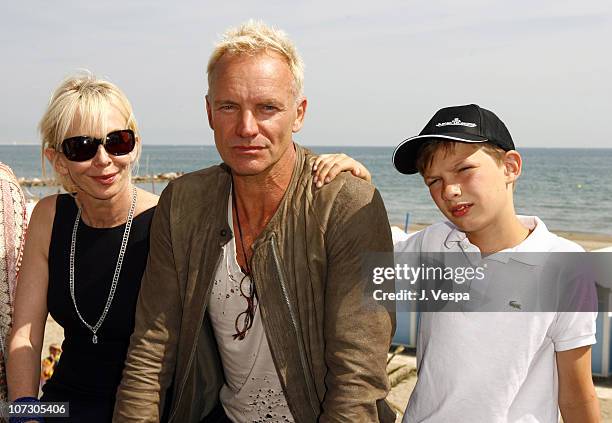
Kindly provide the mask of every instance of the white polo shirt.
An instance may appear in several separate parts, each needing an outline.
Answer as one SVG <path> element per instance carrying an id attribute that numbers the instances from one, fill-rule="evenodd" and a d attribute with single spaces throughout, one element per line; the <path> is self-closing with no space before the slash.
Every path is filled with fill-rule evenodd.
<path id="1" fill-rule="evenodd" d="M 559 419 L 558 402 L 558 379 L 555 352 L 568 350 L 595 343 L 595 313 L 563 312 L 514 313 L 502 312 L 421 313 L 417 343 L 417 362 L 418 380 L 404 415 L 403 422 L 544 422 L 557 423 Z M 396 244 L 395 252 L 480 252 L 478 248 L 469 242 L 466 235 L 448 221 L 431 226 Z M 543 222 L 536 217 L 518 216 L 522 224 L 533 231 L 522 243 L 503 252 L 576 252 L 584 251 L 579 245 L 549 232 Z"/>

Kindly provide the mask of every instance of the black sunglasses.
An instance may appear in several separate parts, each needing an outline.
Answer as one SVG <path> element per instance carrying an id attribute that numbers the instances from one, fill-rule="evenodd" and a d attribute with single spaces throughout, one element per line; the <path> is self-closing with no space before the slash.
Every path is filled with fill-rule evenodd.
<path id="1" fill-rule="evenodd" d="M 107 153 L 116 156 L 120 156 L 128 154 L 133 151 L 136 143 L 134 131 L 129 129 L 119 130 L 108 133 L 104 140 L 88 136 L 77 136 L 64 139 L 61 145 L 62 151 L 68 160 L 79 162 L 90 160 L 96 155 L 99 145 L 103 145 Z"/>

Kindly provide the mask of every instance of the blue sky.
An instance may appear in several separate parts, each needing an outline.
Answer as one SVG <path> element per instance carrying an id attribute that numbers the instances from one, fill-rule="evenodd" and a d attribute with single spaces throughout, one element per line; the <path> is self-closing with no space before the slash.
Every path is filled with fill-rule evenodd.
<path id="1" fill-rule="evenodd" d="M 66 76 L 83 67 L 120 85 L 132 102 L 146 144 L 213 144 L 212 134 L 206 123 L 203 97 L 206 91 L 205 65 L 214 43 L 225 29 L 253 17 L 284 29 L 293 38 L 306 63 L 305 93 L 310 101 L 305 126 L 295 139 L 307 145 L 393 145 L 417 133 L 439 107 L 475 102 L 496 112 L 506 122 L 518 147 L 612 147 L 612 138 L 606 129 L 612 113 L 612 58 L 608 41 L 612 39 L 612 4 L 609 0 L 417 1 L 246 1 L 218 2 L 198 1 L 166 2 L 153 0 L 89 2 L 57 1 L 3 2 L 0 14 L 0 81 L 0 112 L 1 120 L 0 143 L 38 144 L 36 126 L 53 89 Z"/>

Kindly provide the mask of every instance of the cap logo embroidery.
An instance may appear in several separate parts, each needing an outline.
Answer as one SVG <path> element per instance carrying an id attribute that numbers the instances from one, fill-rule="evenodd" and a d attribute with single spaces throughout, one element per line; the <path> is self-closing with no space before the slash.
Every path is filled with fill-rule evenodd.
<path id="1" fill-rule="evenodd" d="M 452 121 L 448 122 L 443 122 L 436 124 L 436 127 L 453 126 L 461 126 L 470 127 L 472 128 L 477 126 L 475 123 L 463 122 L 458 118 L 454 118 Z"/>

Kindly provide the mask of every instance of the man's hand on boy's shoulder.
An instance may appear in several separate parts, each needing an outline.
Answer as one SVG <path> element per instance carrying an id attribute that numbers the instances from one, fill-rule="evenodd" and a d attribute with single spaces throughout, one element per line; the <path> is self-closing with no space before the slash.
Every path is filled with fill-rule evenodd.
<path id="1" fill-rule="evenodd" d="M 564 423 L 583 423 L 600 422 L 600 412 L 598 399 L 593 385 L 591 369 L 591 346 L 585 346 L 565 351 L 560 351 L 556 353 L 557 365 L 559 384 L 559 395 L 558 402 Z"/>

